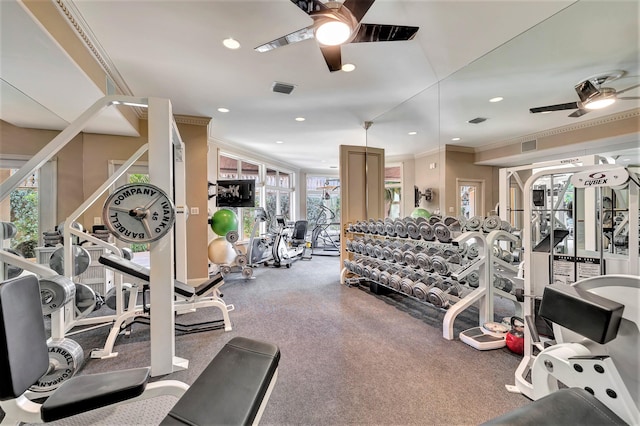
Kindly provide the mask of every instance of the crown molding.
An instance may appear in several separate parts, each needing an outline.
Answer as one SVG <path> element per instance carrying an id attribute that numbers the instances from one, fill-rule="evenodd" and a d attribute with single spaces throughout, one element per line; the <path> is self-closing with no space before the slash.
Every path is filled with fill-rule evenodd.
<path id="1" fill-rule="evenodd" d="M 133 92 L 127 85 L 125 81 L 106 52 L 99 43 L 79 11 L 71 1 L 65 0 L 54 0 L 54 3 L 85 45 L 95 58 L 117 89 L 120 94 L 134 96 Z M 139 116 L 140 114 L 140 108 L 134 108 Z"/>
<path id="2" fill-rule="evenodd" d="M 569 125 L 559 127 L 519 137 L 490 144 L 475 148 L 474 152 L 482 152 L 502 148 L 506 146 L 518 144 L 528 141 L 561 134 L 593 127 L 607 124 L 627 119 L 640 117 L 640 108 L 634 109 L 606 116 Z"/>

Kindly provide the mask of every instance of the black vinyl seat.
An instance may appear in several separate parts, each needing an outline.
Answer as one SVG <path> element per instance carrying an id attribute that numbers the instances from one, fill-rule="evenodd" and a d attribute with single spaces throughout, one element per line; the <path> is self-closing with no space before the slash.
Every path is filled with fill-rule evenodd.
<path id="1" fill-rule="evenodd" d="M 35 276 L 27 275 L 0 283 L 0 384 L 0 404 L 6 414 L 3 422 L 23 422 L 52 421 L 138 397 L 142 399 L 161 395 L 157 389 L 174 389 L 166 393 L 175 395 L 176 381 L 154 382 L 155 390 L 145 395 L 151 369 L 146 367 L 96 374 L 75 376 L 62 383 L 40 407 L 40 416 L 29 407 L 28 411 L 22 408 L 25 392 L 49 369 L 49 355 L 41 304 L 39 282 Z M 242 337 L 235 337 L 226 344 L 178 401 L 164 420 L 163 424 L 209 425 L 214 424 L 250 424 L 258 422 L 277 379 L 277 371 L 280 358 L 280 350 L 276 345 Z M 186 389 L 186 385 L 180 384 L 180 395 Z"/>

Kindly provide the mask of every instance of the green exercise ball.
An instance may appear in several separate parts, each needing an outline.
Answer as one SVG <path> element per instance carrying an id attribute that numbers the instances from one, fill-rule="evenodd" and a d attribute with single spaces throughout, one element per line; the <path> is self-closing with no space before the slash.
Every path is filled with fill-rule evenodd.
<path id="1" fill-rule="evenodd" d="M 222 236 L 226 236 L 227 233 L 231 231 L 238 231 L 238 220 L 237 216 L 233 211 L 226 209 L 220 209 L 213 214 L 211 218 L 211 228 L 217 235 Z"/>
<path id="2" fill-rule="evenodd" d="M 426 219 L 430 218 L 431 215 L 426 209 L 422 208 L 415 208 L 411 214 L 411 217 L 414 218 L 422 217 Z"/>

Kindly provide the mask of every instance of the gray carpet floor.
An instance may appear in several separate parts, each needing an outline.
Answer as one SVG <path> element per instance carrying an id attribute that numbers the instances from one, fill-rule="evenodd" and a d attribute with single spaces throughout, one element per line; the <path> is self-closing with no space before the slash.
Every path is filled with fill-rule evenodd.
<path id="1" fill-rule="evenodd" d="M 225 302 L 236 306 L 231 315 L 233 331 L 220 330 L 176 336 L 176 355 L 190 360 L 189 369 L 153 379 L 173 379 L 192 383 L 222 346 L 235 335 L 268 341 L 279 345 L 282 354 L 278 380 L 262 419 L 264 425 L 471 425 L 478 424 L 530 402 L 524 396 L 508 393 L 504 385 L 513 383 L 515 370 L 521 359 L 504 348 L 490 351 L 478 351 L 458 340 L 448 341 L 442 337 L 443 312 L 397 294 L 378 297 L 365 288 L 347 287 L 339 283 L 339 258 L 318 256 L 309 261 L 298 261 L 289 268 L 256 268 L 254 280 L 243 280 L 239 275 L 230 275 L 222 288 Z M 107 330 L 101 329 L 79 334 L 73 337 L 85 350 L 87 359 L 79 375 L 149 365 L 148 327 L 136 325 L 130 337 L 120 337 L 116 343 L 117 358 L 101 360 L 88 358 L 90 348 L 102 346 Z M 61 425 L 111 424 L 158 424 L 175 400 L 165 396 L 156 401 L 103 409 L 57 422 Z M 182 322 L 195 322 L 222 316 L 215 309 L 209 308 L 177 318 Z M 477 312 L 472 309 L 457 318 L 455 325 L 456 332 L 477 325 Z"/>

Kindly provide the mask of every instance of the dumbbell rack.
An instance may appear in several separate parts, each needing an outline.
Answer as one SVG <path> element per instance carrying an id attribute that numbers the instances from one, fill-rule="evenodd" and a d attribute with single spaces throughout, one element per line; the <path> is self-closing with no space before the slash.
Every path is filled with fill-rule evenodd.
<path id="1" fill-rule="evenodd" d="M 484 234 L 477 231 L 461 233 L 449 232 L 452 227 L 440 227 L 440 237 L 448 242 L 423 240 L 416 227 L 427 220 L 406 218 L 394 220 L 360 222 L 347 228 L 346 247 L 351 259 L 345 260 L 341 276 L 341 283 L 365 280 L 389 289 L 446 313 L 443 320 L 443 337 L 451 341 L 454 337 L 453 324 L 459 314 L 474 304 L 479 304 L 479 324 L 493 319 L 492 295 L 487 264 L 489 255 L 488 247 Z M 396 228 L 403 231 L 409 228 L 412 232 L 393 232 Z M 439 224 L 432 221 L 433 229 Z"/>
<path id="2" fill-rule="evenodd" d="M 500 230 L 491 231 L 487 236 L 487 243 L 490 248 L 491 252 L 490 273 L 494 295 L 510 300 L 514 303 L 516 316 L 522 317 L 522 304 L 518 302 L 515 293 L 517 289 L 523 289 L 524 283 L 524 279 L 517 276 L 519 271 L 518 265 L 509 261 L 509 258 L 504 255 L 505 249 L 498 253 L 502 244 L 519 243 L 520 239 L 517 235 Z"/>

